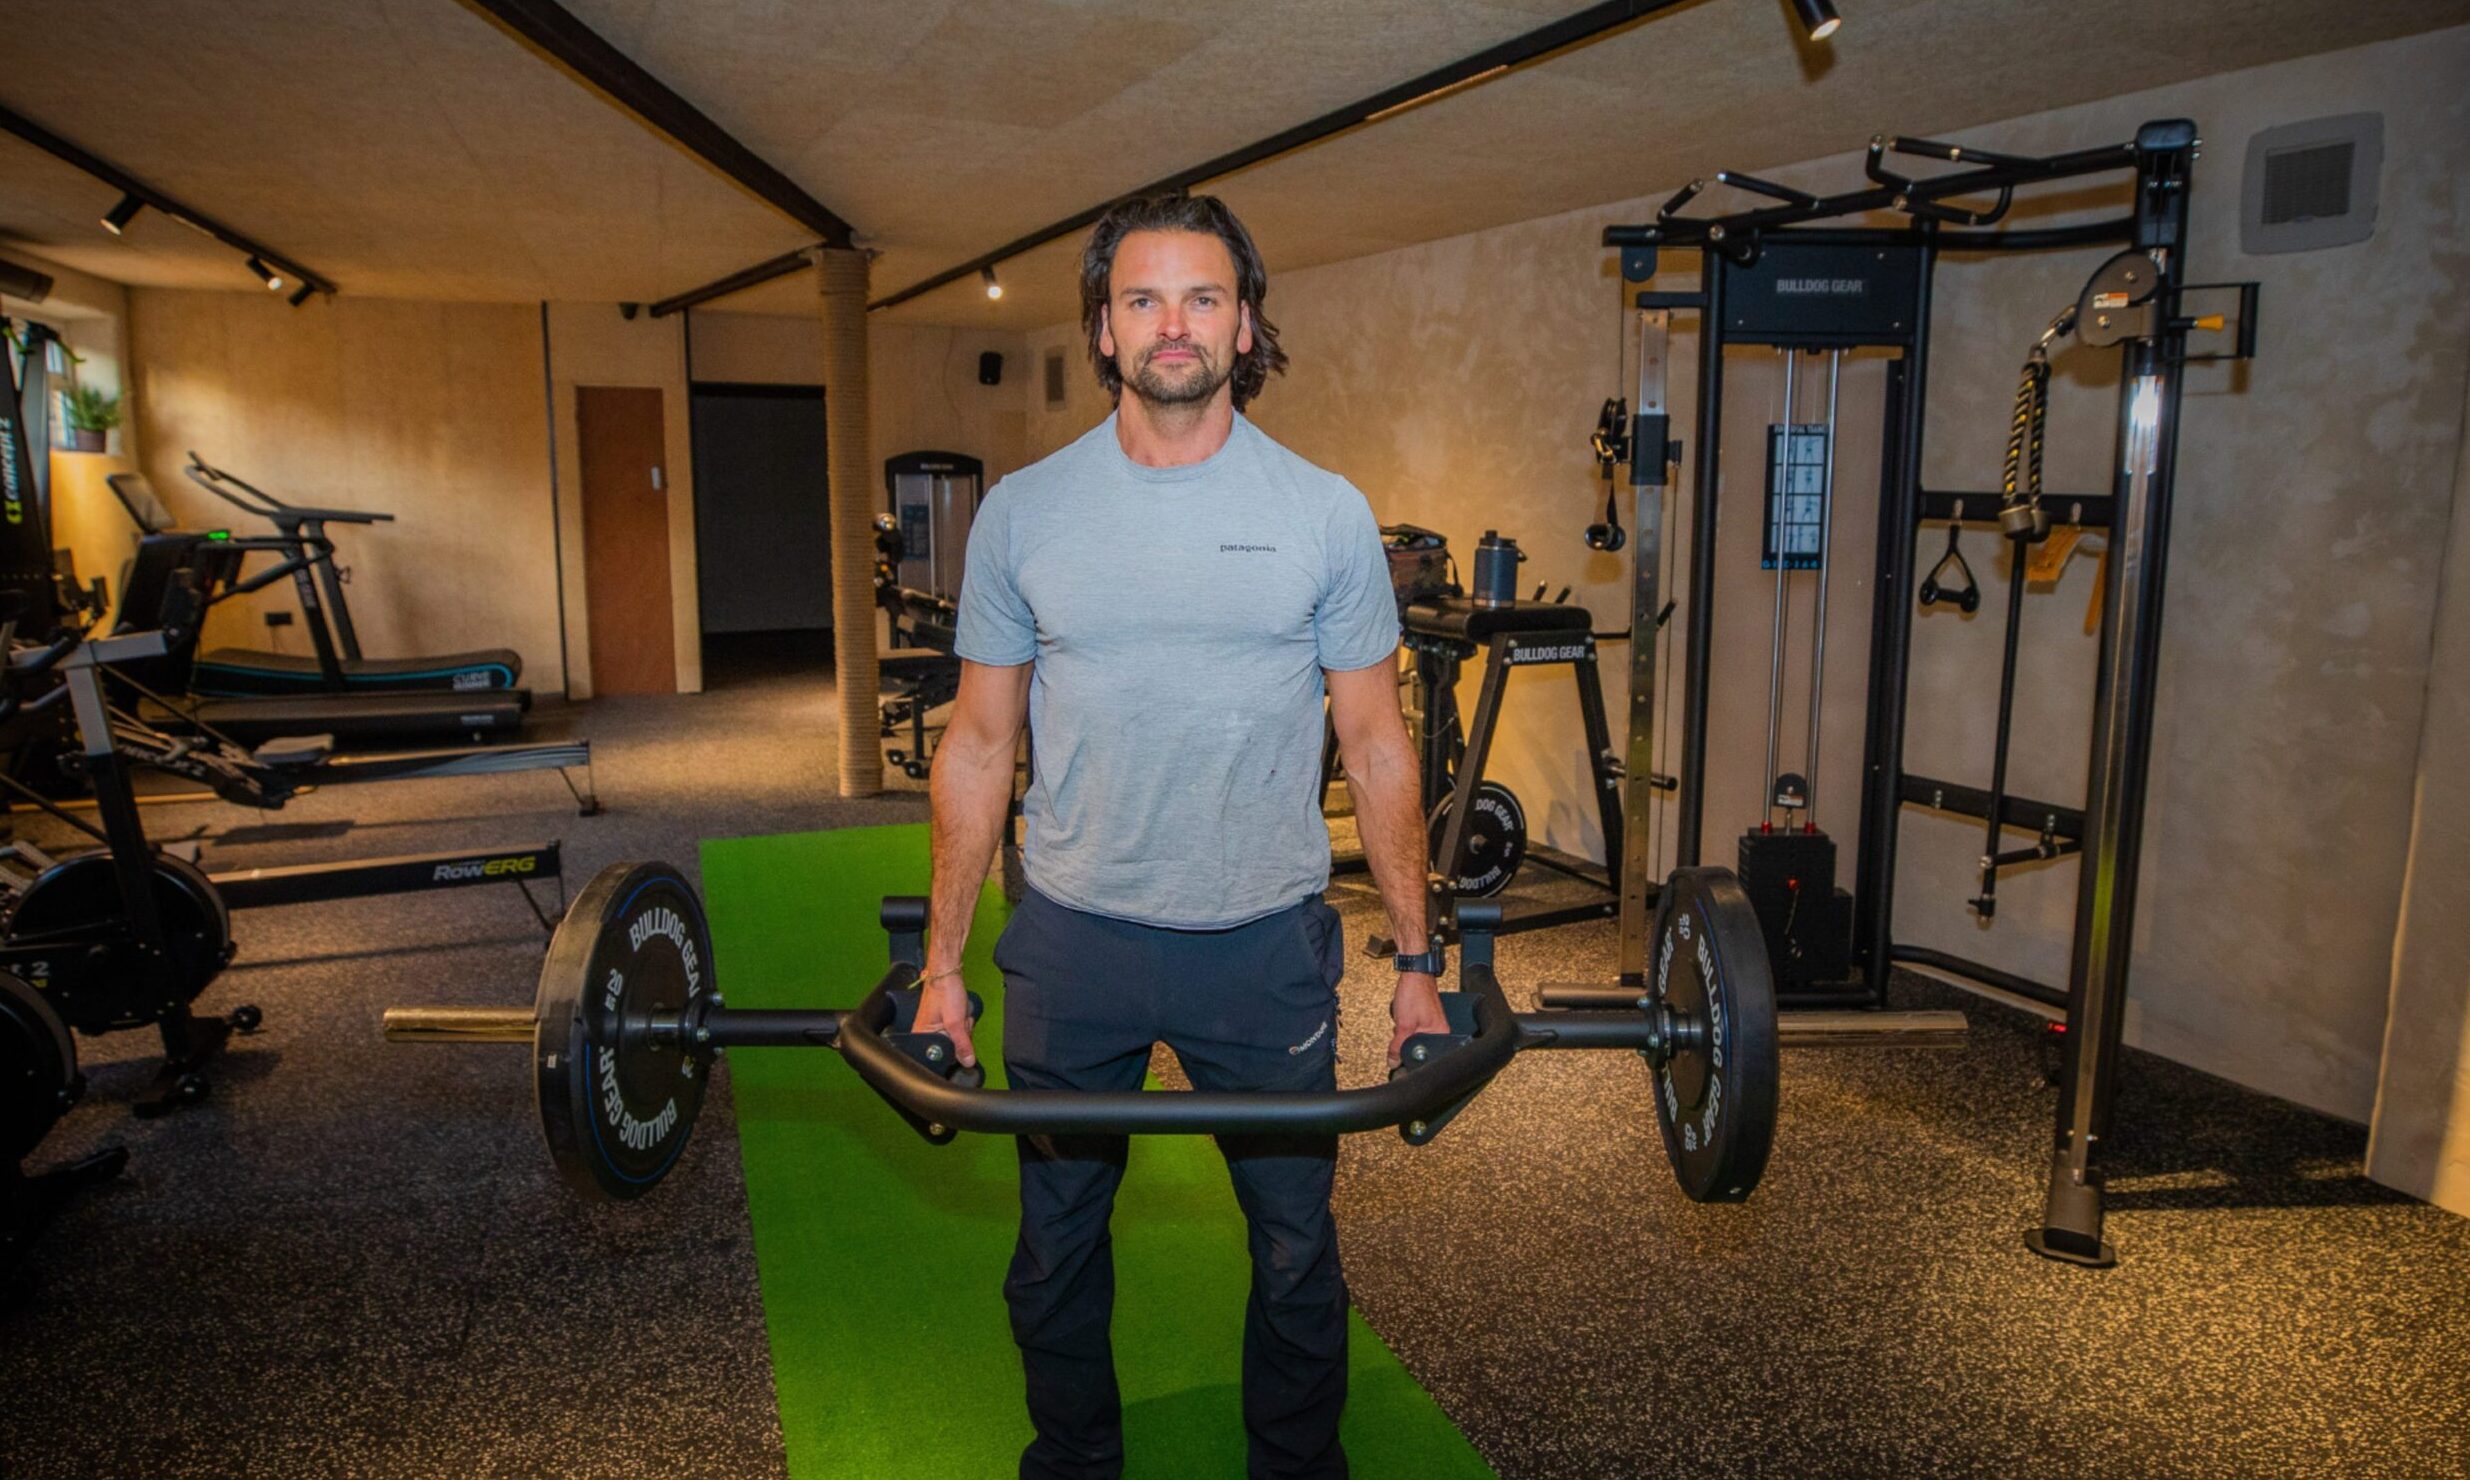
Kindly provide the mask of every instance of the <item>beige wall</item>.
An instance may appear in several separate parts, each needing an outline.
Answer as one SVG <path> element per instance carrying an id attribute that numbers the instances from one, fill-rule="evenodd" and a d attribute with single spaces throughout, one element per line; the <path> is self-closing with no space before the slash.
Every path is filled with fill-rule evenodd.
<path id="1" fill-rule="evenodd" d="M 2470 927 L 2470 761 L 2470 445 L 2465 445 L 2455 478 L 2453 515 L 2433 641 L 2399 929 L 2392 955 L 2392 986 L 2368 1164 L 2374 1178 L 2470 1215 Z"/>
<path id="2" fill-rule="evenodd" d="M 2129 1039 L 2208 1070 L 2355 1119 L 2374 1099 L 2424 697 L 2437 565 L 2451 500 L 2470 316 L 2460 182 L 2470 174 L 2470 31 L 2456 30 L 2214 78 L 1968 132 L 1970 143 L 2040 153 L 2122 138 L 2149 117 L 2193 116 L 2208 142 L 2194 188 L 2193 277 L 2264 281 L 2262 359 L 2193 371 L 2188 395 Z M 1517 535 L 1531 556 L 1522 584 L 1573 585 L 1606 629 L 1626 624 L 1626 559 L 1589 552 L 1578 537 L 1604 499 L 1584 444 L 1599 401 L 1613 393 L 1618 289 L 1600 227 L 1648 218 L 1676 181 L 1614 205 L 1274 277 L 1268 309 L 1296 363 L 1255 412 L 1266 430 L 1363 487 L 1380 517 L 1436 526 L 1464 553 L 1487 527 Z M 1730 362 L 1705 858 L 1727 863 L 1762 787 L 1772 577 L 1756 571 L 1760 429 L 1775 416 L 1780 379 L 1773 351 L 1740 351 Z M 2016 367 L 2025 345 L 2105 255 L 2094 250 L 2019 259 L 1949 259 L 1938 277 L 1927 480 L 1936 487 L 1995 487 Z M 2387 113 L 2382 212 L 2373 241 L 2318 254 L 2248 259 L 2238 254 L 2236 214 L 2246 139 L 2272 124 L 2362 109 Z M 1899 869 L 1897 937 L 2063 982 L 2077 870 L 2070 863 L 2009 876 L 1994 927 L 1967 912 L 1978 824 L 1907 811 Z M 1873 359 L 1846 365 L 1842 445 L 1820 819 L 1850 853 L 1858 794 L 1881 371 Z M 1965 541 L 1987 600 L 1975 618 L 1923 614 L 1914 646 L 1910 770 L 1982 784 L 1988 772 L 2004 579 L 1988 538 Z M 2060 802 L 2082 798 L 2093 649 L 2083 624 L 2095 572 L 2079 557 L 2051 595 L 2029 601 L 2012 787 Z M 1492 772 L 1516 788 L 1552 843 L 1597 848 L 1567 677 L 1519 675 Z M 2110 354 L 2065 355 L 2053 404 L 2049 477 L 2053 490 L 2107 491 L 2115 403 Z M 1053 450 L 1106 412 L 1068 325 L 1030 336 L 1032 357 L 1061 344 L 1071 356 L 1067 407 L 1030 409 L 1030 456 Z M 1802 188 L 1841 189 L 1861 179 L 1857 154 L 1766 172 Z M 1807 670 L 1797 655 L 1785 681 L 1785 752 L 1798 770 Z M 1676 417 L 1690 440 L 1694 341 L 1674 340 Z M 2115 199 L 2065 198 L 2075 216 L 2117 214 Z M 1796 591 L 1796 642 L 1806 652 L 1807 580 Z M 1614 671 L 1606 698 L 1619 715 L 1626 686 Z"/>
<path id="3" fill-rule="evenodd" d="M 525 658 L 527 684 L 553 693 L 561 686 L 538 309 L 527 305 L 405 303 L 345 297 L 292 309 L 271 294 L 137 289 L 130 294 L 135 417 L 152 486 L 186 525 L 255 531 L 254 522 L 193 486 L 180 472 L 188 449 L 291 502 L 388 511 L 394 523 L 337 532 L 364 649 L 375 657 L 507 645 Z M 208 643 L 267 644 L 260 611 L 291 609 L 289 590 L 271 590 L 218 607 L 209 624 Z M 296 625 L 281 630 L 280 645 L 302 653 L 307 643 Z"/>
<path id="4" fill-rule="evenodd" d="M 547 307 L 548 361 L 555 433 L 556 499 L 569 671 L 568 691 L 574 698 L 591 698 L 590 640 L 582 535 L 583 522 L 575 390 L 577 386 L 651 388 L 661 392 L 664 425 L 674 657 L 679 691 L 696 692 L 702 688 L 701 633 L 683 316 L 627 318 L 612 304 L 551 302 Z M 534 579 L 546 578 L 548 566 L 536 567 Z"/>
<path id="5" fill-rule="evenodd" d="M 686 313 L 691 376 L 694 381 L 808 385 L 820 384 L 822 376 L 820 320 L 810 316 L 758 315 L 708 311 Z"/>
<path id="6" fill-rule="evenodd" d="M 980 459 L 986 466 L 986 486 L 1023 463 L 1027 412 L 1033 381 L 1023 333 L 876 323 L 870 329 L 871 416 L 875 463 L 901 453 L 930 450 L 960 453 Z M 991 351 L 1005 356 L 1000 384 L 990 387 L 978 383 L 980 353 Z"/>

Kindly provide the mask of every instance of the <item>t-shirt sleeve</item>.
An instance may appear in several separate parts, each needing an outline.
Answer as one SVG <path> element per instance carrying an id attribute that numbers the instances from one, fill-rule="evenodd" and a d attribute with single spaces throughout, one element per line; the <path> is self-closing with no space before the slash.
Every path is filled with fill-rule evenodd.
<path id="1" fill-rule="evenodd" d="M 1315 612 L 1314 625 L 1320 667 L 1333 671 L 1352 671 L 1385 661 L 1398 645 L 1400 634 L 1395 596 L 1377 523 L 1363 494 L 1341 480 L 1340 494 L 1329 522 L 1326 546 L 1329 567 L 1322 598 Z"/>
<path id="2" fill-rule="evenodd" d="M 1000 482 L 986 497 L 972 522 L 967 544 L 954 651 L 962 659 L 995 666 L 1015 666 L 1033 661 L 1037 651 L 1035 617 L 1018 590 L 1010 525 L 1010 491 Z"/>

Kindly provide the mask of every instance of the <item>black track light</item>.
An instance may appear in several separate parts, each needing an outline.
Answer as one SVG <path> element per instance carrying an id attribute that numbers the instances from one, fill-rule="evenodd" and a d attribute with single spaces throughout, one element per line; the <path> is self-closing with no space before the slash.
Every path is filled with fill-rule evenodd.
<path id="1" fill-rule="evenodd" d="M 135 196 L 124 194 L 115 206 L 100 221 L 105 230 L 116 236 L 122 235 L 129 224 L 144 208 L 144 202 Z"/>
<path id="2" fill-rule="evenodd" d="M 270 268 L 257 256 L 253 255 L 246 259 L 246 265 L 253 274 L 257 276 L 269 291 L 280 292 L 285 286 L 285 280 Z"/>
<path id="3" fill-rule="evenodd" d="M 297 288 L 288 298 L 289 305 L 295 308 L 302 306 L 316 291 L 313 285 L 304 283 Z"/>
<path id="4" fill-rule="evenodd" d="M 1792 0 L 1792 4 L 1805 33 L 1812 42 L 1827 40 L 1840 28 L 1841 20 L 1831 0 Z"/>
<path id="5" fill-rule="evenodd" d="M 984 286 L 986 296 L 991 300 L 998 300 L 1002 298 L 1004 289 L 997 279 L 992 264 L 982 268 L 980 273 Z"/>

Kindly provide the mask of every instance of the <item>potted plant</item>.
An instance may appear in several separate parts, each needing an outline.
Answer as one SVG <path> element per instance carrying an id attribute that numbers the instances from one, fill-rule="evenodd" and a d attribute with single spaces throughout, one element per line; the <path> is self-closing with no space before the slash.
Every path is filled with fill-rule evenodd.
<path id="1" fill-rule="evenodd" d="M 71 434 L 70 447 L 83 453 L 104 451 L 107 433 L 120 425 L 122 418 L 121 400 L 89 385 L 75 384 L 64 395 L 65 421 Z"/>

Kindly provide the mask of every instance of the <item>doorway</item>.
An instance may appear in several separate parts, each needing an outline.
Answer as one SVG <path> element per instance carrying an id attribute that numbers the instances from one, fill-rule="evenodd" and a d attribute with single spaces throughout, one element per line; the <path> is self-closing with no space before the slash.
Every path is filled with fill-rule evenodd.
<path id="1" fill-rule="evenodd" d="M 767 383 L 697 382 L 691 388 L 700 600 L 707 687 L 724 687 L 743 678 L 824 670 L 831 662 L 832 599 L 828 445 L 823 386 Z"/>

